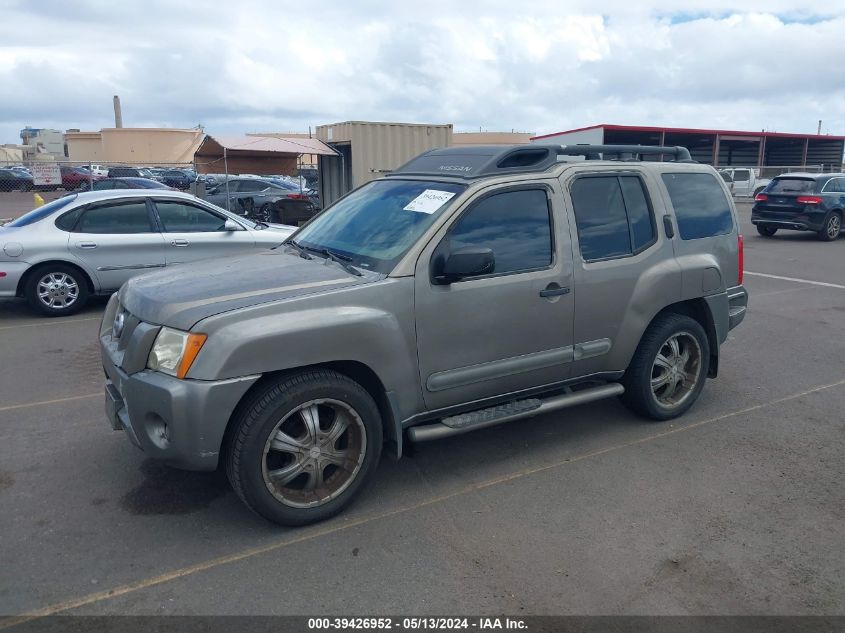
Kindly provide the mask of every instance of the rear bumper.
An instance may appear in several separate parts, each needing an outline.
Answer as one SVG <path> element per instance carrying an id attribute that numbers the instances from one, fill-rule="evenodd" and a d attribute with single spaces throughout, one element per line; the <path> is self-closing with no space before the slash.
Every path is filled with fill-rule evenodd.
<path id="1" fill-rule="evenodd" d="M 17 295 L 17 290 L 19 282 L 27 270 L 31 267 L 29 263 L 17 261 L 11 262 L 6 262 L 0 261 L 0 273 L 6 274 L 0 277 L 0 297 L 13 297 Z"/>
<path id="2" fill-rule="evenodd" d="M 795 213 L 772 211 L 752 209 L 751 221 L 753 225 L 764 224 L 779 228 L 797 230 L 818 231 L 822 229 L 826 212 L 821 210 L 811 211 L 804 211 Z"/>
<path id="3" fill-rule="evenodd" d="M 740 324 L 744 319 L 746 314 L 749 294 L 744 286 L 740 285 L 727 289 L 729 310 L 728 323 L 728 330 L 731 330 Z"/>

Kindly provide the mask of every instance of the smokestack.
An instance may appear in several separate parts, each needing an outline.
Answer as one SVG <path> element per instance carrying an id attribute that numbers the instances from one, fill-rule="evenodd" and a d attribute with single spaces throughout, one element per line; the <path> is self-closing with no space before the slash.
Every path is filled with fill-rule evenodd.
<path id="1" fill-rule="evenodd" d="M 113 98 L 114 113 L 115 121 L 115 128 L 123 128 L 122 117 L 122 113 L 119 95 L 115 95 Z"/>

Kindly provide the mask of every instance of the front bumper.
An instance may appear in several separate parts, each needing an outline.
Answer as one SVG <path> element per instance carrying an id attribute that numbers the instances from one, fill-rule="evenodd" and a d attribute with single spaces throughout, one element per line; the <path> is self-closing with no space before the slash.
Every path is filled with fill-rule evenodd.
<path id="1" fill-rule="evenodd" d="M 174 467 L 190 470 L 214 470 L 217 466 L 223 437 L 231 414 L 242 397 L 260 376 L 248 376 L 219 381 L 181 380 L 165 374 L 146 369 L 129 374 L 113 361 L 114 346 L 111 341 L 111 330 L 101 333 L 101 355 L 107 378 L 105 388 L 105 412 L 112 429 L 125 431 L 129 439 L 149 457 L 160 460 Z"/>
<path id="2" fill-rule="evenodd" d="M 16 296 L 19 283 L 24 274 L 31 267 L 28 262 L 12 261 L 0 261 L 0 273 L 6 273 L 0 277 L 0 297 L 12 297 Z"/>

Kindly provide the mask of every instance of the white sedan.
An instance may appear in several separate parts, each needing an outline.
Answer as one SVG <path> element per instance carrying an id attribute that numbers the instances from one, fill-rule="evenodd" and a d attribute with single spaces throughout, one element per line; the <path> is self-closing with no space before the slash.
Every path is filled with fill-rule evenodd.
<path id="1" fill-rule="evenodd" d="M 243 254 L 251 250 L 270 248 L 281 243 L 294 231 L 294 227 L 254 222 L 210 204 L 192 195 L 168 190 L 113 190 L 70 194 L 35 209 L 0 228 L 0 297 L 25 297 L 33 308 L 48 316 L 69 315 L 81 309 L 91 295 L 112 293 L 131 277 L 147 271 L 196 260 Z"/>

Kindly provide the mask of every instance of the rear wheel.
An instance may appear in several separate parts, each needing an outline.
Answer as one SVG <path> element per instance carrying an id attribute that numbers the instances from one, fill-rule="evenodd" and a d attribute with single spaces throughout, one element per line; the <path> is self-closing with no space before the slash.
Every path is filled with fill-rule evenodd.
<path id="1" fill-rule="evenodd" d="M 78 312 L 86 303 L 89 295 L 87 281 L 81 270 L 66 264 L 57 263 L 38 267 L 29 274 L 25 286 L 25 294 L 27 299 L 32 307 L 43 314 L 50 317 L 65 316 Z"/>
<path id="2" fill-rule="evenodd" d="M 708 371 L 710 354 L 709 344 L 705 331 L 697 321 L 688 316 L 674 313 L 667 313 L 657 316 L 643 336 L 623 379 L 623 384 L 626 390 L 622 398 L 626 405 L 640 415 L 656 420 L 666 420 L 679 416 L 691 407 L 698 397 L 704 385 Z"/>
<path id="3" fill-rule="evenodd" d="M 282 525 L 304 525 L 330 518 L 347 506 L 376 470 L 382 447 L 381 418 L 376 404 L 366 390 L 348 377 L 330 370 L 309 370 L 287 376 L 255 394 L 233 421 L 235 425 L 226 453 L 227 474 L 235 491 L 245 504 L 264 518 Z"/>
<path id="4" fill-rule="evenodd" d="M 266 223 L 270 223 L 274 221 L 273 215 L 273 204 L 267 203 L 262 205 L 256 215 L 258 220 Z"/>
<path id="5" fill-rule="evenodd" d="M 842 227 L 842 220 L 840 214 L 834 211 L 833 212 L 829 212 L 824 221 L 823 228 L 818 232 L 819 238 L 823 241 L 833 241 L 838 238 Z"/>
<path id="6" fill-rule="evenodd" d="M 757 224 L 756 226 L 758 234 L 764 237 L 771 237 L 775 235 L 777 231 L 777 228 L 770 225 L 762 224 Z"/>

